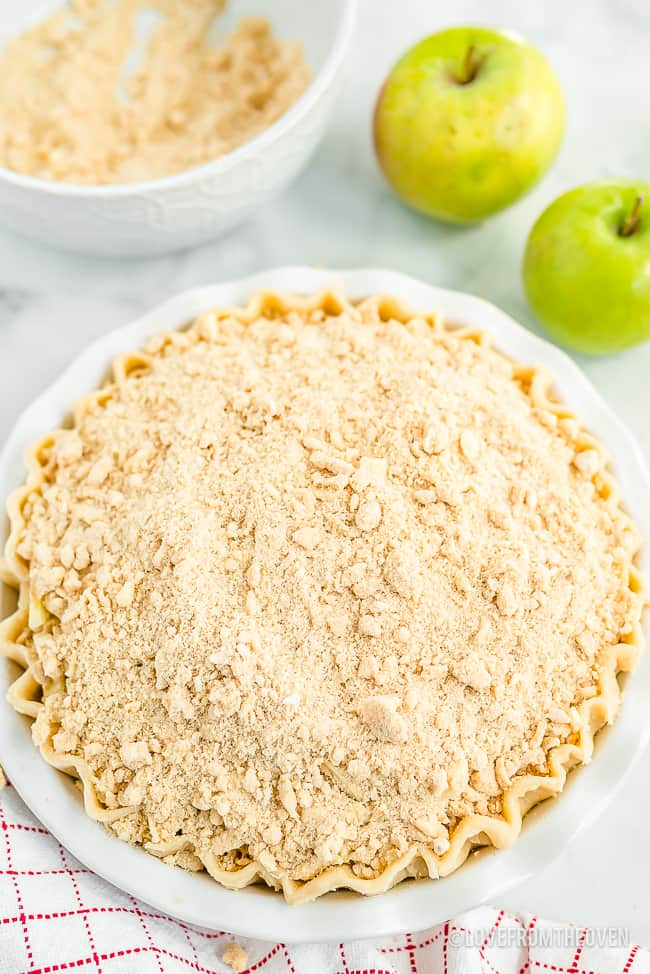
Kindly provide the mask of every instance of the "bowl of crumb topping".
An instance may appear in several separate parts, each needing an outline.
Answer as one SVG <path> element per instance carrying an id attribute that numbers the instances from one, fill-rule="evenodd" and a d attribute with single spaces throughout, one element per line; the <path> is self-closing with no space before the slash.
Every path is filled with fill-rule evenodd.
<path id="1" fill-rule="evenodd" d="M 253 214 L 297 177 L 322 138 L 340 86 L 342 70 L 352 32 L 357 0 L 330 0 L 329 4 L 313 5 L 291 0 L 156 0 L 72 0 L 66 5 L 23 4 L 29 19 L 17 22 L 13 9 L 0 13 L 0 221 L 10 229 L 65 249 L 113 256 L 156 255 L 193 246 L 219 236 Z"/>

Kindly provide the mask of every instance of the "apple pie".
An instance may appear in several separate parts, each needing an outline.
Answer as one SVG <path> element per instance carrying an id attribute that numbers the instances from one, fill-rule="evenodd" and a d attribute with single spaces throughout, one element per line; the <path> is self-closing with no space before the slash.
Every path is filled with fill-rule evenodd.
<path id="1" fill-rule="evenodd" d="M 511 362 L 481 331 L 448 326 L 437 315 L 416 313 L 388 296 L 352 302 L 332 291 L 302 298 L 257 292 L 245 308 L 216 308 L 200 315 L 186 330 L 160 335 L 114 361 L 110 382 L 75 404 L 70 425 L 43 438 L 30 453 L 28 482 L 12 495 L 4 574 L 19 590 L 18 609 L 0 626 L 0 648 L 24 668 L 9 692 L 13 707 L 33 718 L 32 735 L 47 762 L 79 779 L 87 812 L 120 837 L 175 865 L 207 872 L 230 889 L 262 880 L 296 904 L 342 886 L 366 894 L 383 892 L 406 877 L 445 877 L 479 845 L 507 846 L 515 840 L 530 806 L 562 791 L 569 769 L 591 759 L 596 732 L 615 717 L 621 693 L 616 675 L 633 667 L 640 651 L 644 591 L 637 564 L 641 539 L 622 506 L 604 449 L 554 396 L 551 378 L 540 368 Z"/>

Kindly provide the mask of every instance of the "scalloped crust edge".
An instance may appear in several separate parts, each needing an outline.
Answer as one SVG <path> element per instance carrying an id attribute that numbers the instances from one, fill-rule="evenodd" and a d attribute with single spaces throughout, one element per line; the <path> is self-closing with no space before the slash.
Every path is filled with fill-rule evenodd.
<path id="1" fill-rule="evenodd" d="M 228 889 L 241 889 L 259 880 L 282 892 L 289 905 L 307 902 L 342 887 L 368 896 L 383 893 L 406 878 L 443 878 L 461 866 L 473 849 L 490 844 L 499 850 L 512 844 L 520 833 L 524 816 L 535 805 L 562 792 L 570 769 L 591 761 L 596 733 L 615 718 L 621 698 L 618 674 L 633 670 L 643 647 L 641 616 L 649 597 L 636 563 L 642 542 L 631 520 L 626 519 L 634 541 L 629 567 L 629 585 L 638 609 L 626 640 L 600 654 L 597 694 L 577 707 L 581 722 L 578 744 L 566 743 L 548 751 L 546 775 L 521 774 L 503 794 L 501 817 L 472 814 L 461 820 L 452 832 L 450 849 L 438 857 L 425 845 L 417 842 L 373 879 L 357 877 L 348 864 L 330 867 L 306 882 L 296 882 L 280 870 L 271 872 L 255 860 L 235 871 L 222 870 L 214 854 L 199 849 L 182 837 L 166 843 L 144 843 L 145 850 L 161 859 L 189 849 L 195 854 L 211 877 Z M 203 313 L 185 329 L 163 332 L 158 336 L 159 346 L 209 339 L 211 321 L 232 317 L 246 325 L 262 315 L 319 310 L 334 315 L 346 313 L 360 320 L 365 312 L 377 314 L 382 320 L 395 319 L 404 324 L 415 317 L 424 319 L 443 339 L 448 332 L 489 348 L 492 339 L 481 329 L 449 326 L 437 314 L 420 314 L 403 302 L 388 295 L 377 295 L 352 303 L 336 290 L 328 289 L 311 296 L 283 295 L 269 290 L 254 293 L 245 307 L 221 307 Z M 19 637 L 28 629 L 28 567 L 16 551 L 24 522 L 22 511 L 26 499 L 43 481 L 42 461 L 62 429 L 45 436 L 26 452 L 27 479 L 25 485 L 12 492 L 7 503 L 10 531 L 0 569 L 0 580 L 18 589 L 18 609 L 0 623 L 0 654 L 16 662 L 24 671 L 11 686 L 6 697 L 17 712 L 35 720 L 43 706 L 41 701 L 45 688 L 36 678 Z M 86 813 L 94 820 L 107 824 L 131 813 L 134 808 L 106 809 L 98 799 L 93 774 L 82 758 L 56 753 L 48 740 L 39 749 L 49 765 L 79 780 Z M 112 362 L 111 377 L 102 388 L 81 398 L 73 406 L 73 428 L 90 405 L 107 401 L 115 388 L 147 368 L 151 359 L 144 351 L 119 355 Z M 513 376 L 523 384 L 534 405 L 561 418 L 575 418 L 574 413 L 551 396 L 552 376 L 543 368 L 513 363 Z M 604 463 L 593 479 L 600 496 L 620 512 L 620 492 L 612 474 L 607 468 L 608 454 L 595 438 L 580 428 L 574 443 L 578 450 L 598 450 Z"/>

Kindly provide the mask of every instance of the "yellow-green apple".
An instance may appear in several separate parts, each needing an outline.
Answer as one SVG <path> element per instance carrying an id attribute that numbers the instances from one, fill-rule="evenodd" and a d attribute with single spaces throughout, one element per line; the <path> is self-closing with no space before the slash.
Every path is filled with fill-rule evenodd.
<path id="1" fill-rule="evenodd" d="M 543 212 L 529 235 L 523 266 L 524 286 L 532 309 L 553 338 L 574 350 L 590 354 L 612 353 L 650 339 L 650 183 L 602 182 L 577 188 L 561 196 Z"/>
<path id="2" fill-rule="evenodd" d="M 428 215 L 453 224 L 480 221 L 514 202 L 540 178 L 556 155 L 563 136 L 565 120 L 563 95 L 555 73 L 539 51 L 515 36 L 481 27 L 451 28 L 424 39 L 404 55 L 393 68 L 379 93 L 374 116 L 374 139 L 378 160 L 390 185 L 404 202 Z"/>

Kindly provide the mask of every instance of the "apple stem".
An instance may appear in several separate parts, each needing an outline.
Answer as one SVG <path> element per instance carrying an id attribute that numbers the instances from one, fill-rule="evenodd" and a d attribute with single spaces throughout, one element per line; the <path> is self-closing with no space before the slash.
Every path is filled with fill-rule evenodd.
<path id="1" fill-rule="evenodd" d="M 644 197 L 638 194 L 632 209 L 624 221 L 619 231 L 619 235 L 623 237 L 629 237 L 635 234 L 639 227 L 640 223 L 640 212 L 644 202 Z"/>
<path id="2" fill-rule="evenodd" d="M 480 65 L 480 59 L 476 57 L 476 46 L 472 43 L 468 49 L 465 58 L 461 75 L 457 78 L 460 84 L 469 84 L 474 80 L 478 72 Z"/>

